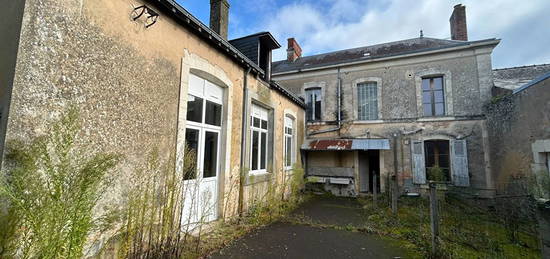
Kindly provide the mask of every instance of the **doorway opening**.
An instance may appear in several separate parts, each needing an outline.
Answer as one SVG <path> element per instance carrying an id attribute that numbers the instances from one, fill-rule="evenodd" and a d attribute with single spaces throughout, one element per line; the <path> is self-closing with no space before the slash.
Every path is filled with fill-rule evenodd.
<path id="1" fill-rule="evenodd" d="M 375 183 L 377 188 L 377 192 L 380 192 L 380 154 L 379 150 L 369 150 L 367 151 L 358 151 L 359 163 L 359 183 L 361 193 L 373 193 Z M 376 184 L 374 181 L 376 175 Z"/>

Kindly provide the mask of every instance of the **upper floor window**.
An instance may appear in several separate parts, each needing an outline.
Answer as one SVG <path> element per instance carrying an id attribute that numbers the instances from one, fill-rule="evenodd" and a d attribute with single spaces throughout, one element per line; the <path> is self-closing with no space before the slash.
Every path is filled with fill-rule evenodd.
<path id="1" fill-rule="evenodd" d="M 307 107 L 306 112 L 306 117 L 307 121 L 316 121 L 321 120 L 322 103 L 321 88 L 310 88 L 305 90 L 306 103 Z"/>
<path id="2" fill-rule="evenodd" d="M 284 165 L 285 169 L 290 169 L 295 161 L 295 157 L 294 128 L 294 119 L 288 116 L 285 116 L 284 121 Z"/>
<path id="3" fill-rule="evenodd" d="M 378 91 L 376 82 L 367 82 L 365 83 L 360 83 L 357 85 L 358 107 L 358 120 L 378 120 Z"/>
<path id="4" fill-rule="evenodd" d="M 424 116 L 445 116 L 445 102 L 443 82 L 443 77 L 432 77 L 430 78 L 422 78 L 422 101 L 424 113 L 423 112 Z"/>
<path id="5" fill-rule="evenodd" d="M 251 127 L 251 154 L 250 165 L 251 171 L 257 173 L 266 172 L 267 168 L 268 140 L 268 113 L 267 109 L 261 107 L 253 104 L 252 107 L 252 113 L 250 119 Z"/>

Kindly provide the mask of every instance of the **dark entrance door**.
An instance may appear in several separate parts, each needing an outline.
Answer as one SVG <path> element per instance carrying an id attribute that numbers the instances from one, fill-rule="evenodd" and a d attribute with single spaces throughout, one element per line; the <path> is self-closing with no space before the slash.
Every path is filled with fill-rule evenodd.
<path id="1" fill-rule="evenodd" d="M 359 184 L 360 192 L 365 193 L 372 193 L 374 185 L 374 177 L 376 174 L 377 182 L 376 180 L 377 188 L 378 192 L 380 192 L 380 154 L 379 150 L 370 150 L 366 151 L 359 151 L 358 155 L 359 157 Z"/>

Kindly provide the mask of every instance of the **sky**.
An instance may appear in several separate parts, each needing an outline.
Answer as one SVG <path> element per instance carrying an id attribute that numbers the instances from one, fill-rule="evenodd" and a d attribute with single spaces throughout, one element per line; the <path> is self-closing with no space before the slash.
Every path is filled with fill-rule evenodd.
<path id="1" fill-rule="evenodd" d="M 466 11 L 469 41 L 493 38 L 501 39 L 500 43 L 493 52 L 493 68 L 497 68 L 550 63 L 550 0 L 370 0 L 229 0 L 230 6 L 229 29 L 229 40 L 262 31 L 270 31 L 283 47 L 273 52 L 273 61 L 286 59 L 286 39 L 293 36 L 300 44 L 304 56 L 418 37 L 420 29 L 424 31 L 424 36 L 443 39 L 450 39 L 449 19 L 454 5 L 460 3 L 466 6 Z M 209 0 L 177 0 L 177 2 L 208 26 L 209 23 Z"/>

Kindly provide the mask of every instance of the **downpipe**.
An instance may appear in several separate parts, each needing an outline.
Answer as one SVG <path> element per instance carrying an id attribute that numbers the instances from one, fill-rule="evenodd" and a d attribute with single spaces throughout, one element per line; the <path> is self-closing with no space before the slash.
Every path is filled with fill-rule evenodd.
<path id="1" fill-rule="evenodd" d="M 247 115 L 247 111 L 248 89 L 247 90 L 248 82 L 248 76 L 251 70 L 250 66 L 244 73 L 243 84 L 243 94 L 242 109 L 241 144 L 242 142 L 241 149 L 240 160 L 239 185 L 238 208 L 238 213 L 240 218 L 243 214 L 244 200 L 244 181 L 245 177 L 244 172 L 245 164 L 246 138 Z"/>

